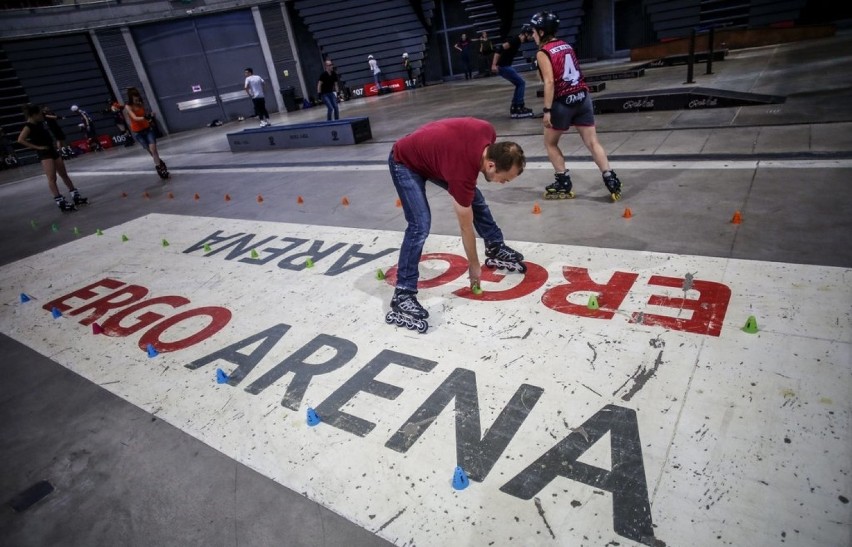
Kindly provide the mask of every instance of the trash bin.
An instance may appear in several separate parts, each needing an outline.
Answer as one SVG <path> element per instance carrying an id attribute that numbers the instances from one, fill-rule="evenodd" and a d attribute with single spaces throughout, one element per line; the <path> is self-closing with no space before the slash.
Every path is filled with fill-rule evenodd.
<path id="1" fill-rule="evenodd" d="M 299 106 L 296 100 L 295 88 L 292 86 L 288 86 L 281 91 L 286 111 L 291 112 L 298 110 Z"/>

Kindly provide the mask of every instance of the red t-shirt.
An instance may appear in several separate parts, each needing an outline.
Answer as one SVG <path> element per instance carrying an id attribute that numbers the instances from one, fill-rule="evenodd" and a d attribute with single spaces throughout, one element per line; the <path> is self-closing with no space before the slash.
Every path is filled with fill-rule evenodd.
<path id="1" fill-rule="evenodd" d="M 467 207 L 471 205 L 474 197 L 477 180 L 480 173 L 483 152 L 487 146 L 496 141 L 496 132 L 493 126 L 485 121 L 469 117 L 467 118 L 450 118 L 428 123 L 395 143 L 394 148 L 394 160 L 427 179 L 441 180 L 447 183 L 449 192 L 459 205 Z"/>

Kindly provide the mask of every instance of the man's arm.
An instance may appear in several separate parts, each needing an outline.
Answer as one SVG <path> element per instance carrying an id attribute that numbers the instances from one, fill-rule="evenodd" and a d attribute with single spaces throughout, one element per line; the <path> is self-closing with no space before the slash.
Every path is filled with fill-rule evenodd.
<path id="1" fill-rule="evenodd" d="M 481 267 L 478 256 L 476 244 L 476 234 L 473 223 L 473 212 L 471 206 L 465 207 L 453 200 L 454 209 L 458 219 L 463 245 L 467 259 L 469 263 L 469 277 L 471 289 L 480 283 L 481 271 Z"/>

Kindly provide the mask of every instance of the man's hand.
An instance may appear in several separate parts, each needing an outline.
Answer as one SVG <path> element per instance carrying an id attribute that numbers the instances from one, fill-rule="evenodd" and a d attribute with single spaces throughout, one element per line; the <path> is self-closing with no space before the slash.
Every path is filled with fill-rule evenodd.
<path id="1" fill-rule="evenodd" d="M 469 264 L 469 275 L 470 287 L 472 290 L 476 287 L 480 287 L 481 271 L 481 265 L 477 263 L 478 264 Z"/>

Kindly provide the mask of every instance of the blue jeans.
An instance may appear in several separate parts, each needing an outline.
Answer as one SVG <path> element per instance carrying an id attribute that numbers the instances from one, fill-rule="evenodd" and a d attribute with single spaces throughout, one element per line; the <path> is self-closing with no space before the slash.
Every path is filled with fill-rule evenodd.
<path id="1" fill-rule="evenodd" d="M 514 94 L 512 100 L 512 106 L 524 105 L 525 89 L 525 80 L 511 67 L 506 67 L 498 66 L 498 74 L 505 79 L 512 83 L 515 87 Z"/>
<path id="2" fill-rule="evenodd" d="M 401 202 L 405 218 L 408 223 L 400 250 L 399 256 L 396 288 L 416 292 L 419 275 L 419 263 L 425 241 L 429 234 L 431 226 L 431 211 L 426 195 L 426 179 L 402 164 L 395 161 L 391 150 L 388 160 L 391 177 Z M 473 223 L 476 231 L 485 242 L 486 246 L 504 241 L 502 232 L 494 220 L 482 194 L 477 187 L 471 207 L 473 211 Z M 447 190 L 448 185 L 445 181 L 428 180 Z"/>
<path id="3" fill-rule="evenodd" d="M 332 120 L 332 114 L 334 120 L 339 120 L 339 112 L 336 93 L 332 92 L 321 94 L 321 98 L 327 108 L 327 121 Z"/>

